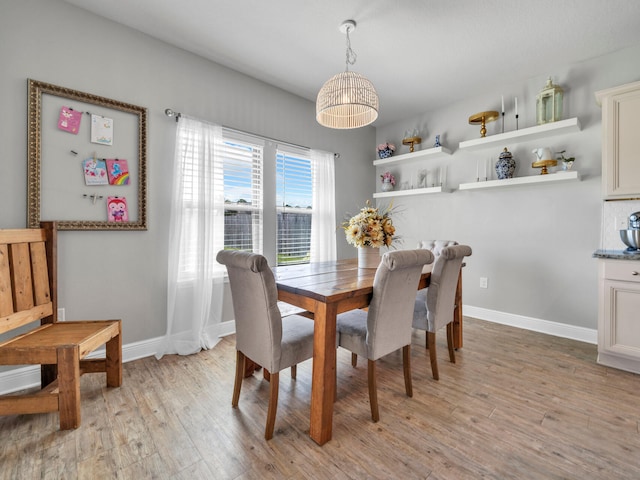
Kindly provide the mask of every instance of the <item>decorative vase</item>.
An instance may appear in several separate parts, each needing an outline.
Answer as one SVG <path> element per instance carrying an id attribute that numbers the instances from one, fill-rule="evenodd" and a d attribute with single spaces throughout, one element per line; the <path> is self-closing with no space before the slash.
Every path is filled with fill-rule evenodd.
<path id="1" fill-rule="evenodd" d="M 387 148 L 386 149 L 380 150 L 378 150 L 378 154 L 380 159 L 383 159 L 388 158 L 392 156 L 393 152 L 391 149 Z"/>
<path id="2" fill-rule="evenodd" d="M 388 192 L 393 190 L 394 188 L 393 184 L 389 180 L 385 180 L 382 182 L 381 189 L 384 192 Z"/>
<path id="3" fill-rule="evenodd" d="M 381 261 L 380 253 L 378 248 L 368 247 L 358 247 L 358 268 L 369 269 L 376 269 Z"/>
<path id="4" fill-rule="evenodd" d="M 562 167 L 564 171 L 567 171 L 571 170 L 574 162 L 572 161 L 564 161 L 563 163 L 563 167 Z"/>
<path id="5" fill-rule="evenodd" d="M 505 147 L 503 151 L 499 156 L 499 159 L 496 163 L 495 168 L 498 179 L 508 179 L 513 178 L 516 166 L 516 161 L 512 158 L 512 154 Z"/>

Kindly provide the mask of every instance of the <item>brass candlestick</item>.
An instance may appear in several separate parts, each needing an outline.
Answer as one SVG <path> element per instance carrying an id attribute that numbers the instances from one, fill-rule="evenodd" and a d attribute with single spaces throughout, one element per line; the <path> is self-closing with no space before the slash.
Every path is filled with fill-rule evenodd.
<path id="1" fill-rule="evenodd" d="M 414 144 L 420 144 L 422 139 L 420 138 L 422 137 L 407 137 L 409 138 L 404 138 L 402 141 L 403 145 L 410 145 L 410 152 L 414 152 Z"/>
<path id="2" fill-rule="evenodd" d="M 469 117 L 469 123 L 473 125 L 481 124 L 481 128 L 480 133 L 483 139 L 486 135 L 486 123 L 494 121 L 499 118 L 499 112 L 495 111 L 485 111 L 473 115 Z"/>

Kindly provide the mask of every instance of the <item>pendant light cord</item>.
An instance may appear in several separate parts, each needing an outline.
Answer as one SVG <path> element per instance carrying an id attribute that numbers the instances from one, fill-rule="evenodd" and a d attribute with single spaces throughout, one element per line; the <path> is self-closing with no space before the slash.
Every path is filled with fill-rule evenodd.
<path id="1" fill-rule="evenodd" d="M 357 59 L 357 55 L 351 47 L 351 43 L 349 33 L 352 27 L 346 27 L 346 43 L 347 47 L 346 52 L 346 71 L 349 71 L 349 65 L 354 65 Z"/>

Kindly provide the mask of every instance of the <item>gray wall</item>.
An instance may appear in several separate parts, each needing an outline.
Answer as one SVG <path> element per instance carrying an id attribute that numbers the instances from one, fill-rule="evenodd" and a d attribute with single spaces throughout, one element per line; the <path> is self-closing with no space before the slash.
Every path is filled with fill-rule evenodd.
<path id="1" fill-rule="evenodd" d="M 460 101 L 441 110 L 427 112 L 422 116 L 376 129 L 377 144 L 388 140 L 399 144 L 405 130 L 419 127 L 426 149 L 433 145 L 436 134 L 442 134 L 441 142 L 453 151 L 451 158 L 424 162 L 420 168 L 448 167 L 449 186 L 457 188 L 458 184 L 475 181 L 477 162 L 490 161 L 494 164 L 503 147 L 508 147 L 518 162 L 516 176 L 536 175 L 540 170 L 531 168 L 532 148 L 549 147 L 554 151 L 566 149 L 568 154 L 577 158 L 573 168 L 581 174 L 582 181 L 575 183 L 527 185 L 507 188 L 455 192 L 448 194 L 396 198 L 394 203 L 405 211 L 396 223 L 408 246 L 414 246 L 419 239 L 436 238 L 454 239 L 472 246 L 473 253 L 463 274 L 464 304 L 494 311 L 594 329 L 597 322 L 597 264 L 590 256 L 601 244 L 601 112 L 595 101 L 594 91 L 640 79 L 637 60 L 640 56 L 640 45 L 576 65 L 550 67 L 538 77 L 524 80 L 516 84 L 501 85 L 498 71 L 495 85 L 488 85 L 483 96 L 466 99 L 462 91 Z M 535 126 L 535 99 L 549 75 L 564 88 L 564 118 L 578 117 L 582 127 L 581 131 L 532 141 L 515 141 L 483 150 L 471 151 L 458 149 L 459 142 L 479 138 L 479 126 L 468 125 L 468 117 L 477 112 L 501 109 L 501 94 L 505 97 L 505 132 L 515 130 L 513 98 L 518 96 L 519 128 Z M 388 168 L 406 178 L 417 165 Z M 487 125 L 488 135 L 501 132 L 499 121 Z M 488 277 L 488 289 L 479 288 L 479 277 Z M 463 67 L 460 74 L 468 74 Z"/>
<path id="2" fill-rule="evenodd" d="M 0 2 L 0 102 L 5 112 L 0 127 L 0 143 L 3 147 L 0 189 L 3 207 L 0 211 L 0 228 L 20 228 L 26 226 L 27 148 L 26 138 L 27 112 L 27 77 L 148 108 L 148 231 L 136 232 L 92 231 L 64 231 L 59 234 L 59 304 L 66 309 L 66 319 L 122 318 L 125 344 L 164 335 L 166 321 L 167 245 L 175 121 L 164 115 L 164 109 L 170 108 L 196 117 L 279 140 L 342 154 L 336 164 L 337 220 L 370 197 L 375 173 L 370 167 L 370 150 L 376 139 L 373 127 L 345 132 L 326 129 L 316 124 L 314 103 L 290 94 L 57 0 L 12 0 Z M 355 250 L 347 244 L 341 231 L 336 230 L 340 258 L 355 256 Z M 98 49 L 103 45 L 108 46 L 104 52 Z"/>

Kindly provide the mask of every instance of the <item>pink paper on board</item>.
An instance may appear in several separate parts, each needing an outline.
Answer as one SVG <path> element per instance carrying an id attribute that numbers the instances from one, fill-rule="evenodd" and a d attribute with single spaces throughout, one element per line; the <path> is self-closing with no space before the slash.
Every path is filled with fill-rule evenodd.
<path id="1" fill-rule="evenodd" d="M 108 222 L 129 222 L 128 213 L 127 203 L 125 197 L 112 196 L 108 196 L 107 201 L 107 206 Z"/>
<path id="2" fill-rule="evenodd" d="M 58 129 L 69 132 L 74 134 L 78 134 L 80 126 L 82 116 L 82 112 L 74 110 L 70 107 L 62 106 L 60 112 L 58 123 Z"/>

